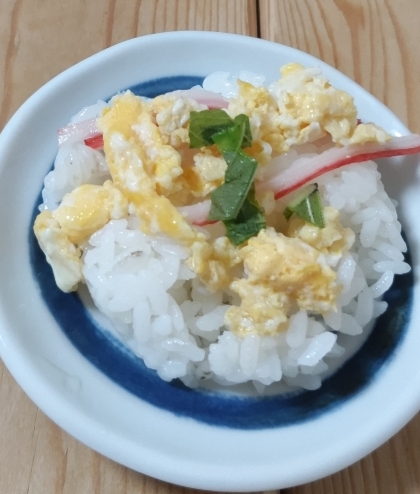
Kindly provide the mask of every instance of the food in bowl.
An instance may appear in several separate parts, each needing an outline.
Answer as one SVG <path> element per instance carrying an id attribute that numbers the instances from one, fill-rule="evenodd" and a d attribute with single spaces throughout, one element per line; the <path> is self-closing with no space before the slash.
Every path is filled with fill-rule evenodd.
<path id="1" fill-rule="evenodd" d="M 281 79 L 266 86 L 262 77 L 247 72 L 236 77 L 225 73 L 212 74 L 204 80 L 202 88 L 173 92 L 148 100 L 127 91 L 82 110 L 59 134 L 59 149 L 53 170 L 46 176 L 42 204 L 33 229 L 52 269 L 58 286 L 66 292 L 85 282 L 95 303 L 140 358 L 164 380 L 180 379 L 193 388 L 211 381 L 223 386 L 251 382 L 261 392 L 276 382 L 308 389 L 318 388 L 333 359 L 346 351 L 337 341 L 338 334 L 359 335 L 387 308 L 381 297 L 392 284 L 394 276 L 411 270 L 404 260 L 405 244 L 393 201 L 386 195 L 375 158 L 420 152 L 420 136 L 392 137 L 375 124 L 360 122 L 351 95 L 332 86 L 319 70 L 292 63 L 281 68 Z"/>

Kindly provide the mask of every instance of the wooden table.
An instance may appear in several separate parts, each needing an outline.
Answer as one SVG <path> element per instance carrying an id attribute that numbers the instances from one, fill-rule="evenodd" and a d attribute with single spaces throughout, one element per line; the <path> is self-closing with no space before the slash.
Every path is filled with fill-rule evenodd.
<path id="1" fill-rule="evenodd" d="M 0 0 L 0 129 L 24 100 L 51 78 L 70 66 L 96 52 L 129 38 L 155 32 L 192 29 L 222 31 L 257 36 L 295 47 L 312 54 L 337 68 L 355 80 L 387 105 L 415 132 L 420 133 L 420 28 L 420 0 L 125 0 Z M 0 494 L 118 494 L 147 493 L 172 494 L 198 492 L 163 483 L 134 472 L 111 461 L 92 451 L 59 429 L 27 398 L 5 368 L 0 363 Z M 420 415 L 417 415 L 402 431 L 375 452 L 349 468 L 322 480 L 282 491 L 290 494 L 346 494 L 350 493 L 389 494 L 420 494 Z"/>

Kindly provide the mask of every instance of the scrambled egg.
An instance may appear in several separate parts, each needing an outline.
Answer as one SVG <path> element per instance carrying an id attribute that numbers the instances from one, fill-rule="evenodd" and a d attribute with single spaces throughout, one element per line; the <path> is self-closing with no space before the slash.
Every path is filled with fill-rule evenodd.
<path id="1" fill-rule="evenodd" d="M 45 254 L 49 263 L 52 267 L 57 285 L 66 292 L 76 289 L 79 282 L 83 280 L 81 254 L 80 246 L 89 239 L 91 235 L 107 224 L 110 220 L 124 218 L 128 213 L 128 201 L 119 190 L 115 187 L 111 181 L 106 181 L 103 186 L 87 184 L 82 185 L 65 195 L 59 207 L 53 211 L 45 210 L 38 215 L 35 222 L 34 230 L 40 245 Z"/>
<path id="2" fill-rule="evenodd" d="M 98 126 L 103 133 L 104 149 L 110 171 L 113 181 L 133 206 L 137 215 L 142 221 L 142 227 L 146 232 L 151 233 L 163 232 L 188 245 L 205 237 L 186 221 L 169 199 L 164 194 L 165 188 L 173 187 L 174 179 L 182 173 L 176 150 L 172 149 L 173 155 L 168 150 L 170 146 L 163 144 L 158 130 L 151 120 L 151 108 L 130 92 L 114 97 L 113 103 L 99 120 Z M 153 147 L 150 137 L 153 133 L 157 140 Z M 155 156 L 156 161 L 149 156 Z"/>
<path id="3" fill-rule="evenodd" d="M 150 107 L 160 131 L 164 137 L 167 143 L 176 148 L 180 147 L 183 144 L 189 144 L 188 125 L 191 111 L 199 111 L 207 109 L 206 105 L 202 105 L 191 99 L 180 97 L 175 92 L 168 95 L 159 96 L 152 100 Z"/>
<path id="4" fill-rule="evenodd" d="M 325 207 L 323 211 L 325 226 L 324 228 L 319 228 L 309 223 L 294 215 L 289 222 L 286 231 L 286 236 L 299 238 L 307 244 L 312 246 L 324 255 L 329 265 L 335 266 L 344 253 L 348 252 L 354 243 L 355 235 L 353 231 L 349 228 L 345 228 L 341 225 L 338 210 L 332 207 Z"/>
<path id="5" fill-rule="evenodd" d="M 79 245 L 89 239 L 91 235 L 103 227 L 112 219 L 118 219 L 126 217 L 128 212 L 128 201 L 119 190 L 115 187 L 111 181 L 106 181 L 103 186 L 87 184 L 81 185 L 68 194 L 65 195 L 59 207 L 52 212 L 52 216 L 59 224 L 62 232 L 68 239 L 73 244 Z"/>
<path id="6" fill-rule="evenodd" d="M 291 146 L 312 142 L 324 136 L 330 135 L 333 142 L 340 145 L 352 144 L 362 144 L 368 142 L 386 142 L 390 137 L 384 130 L 371 123 L 358 124 L 357 111 L 352 97 L 346 92 L 333 87 L 317 68 L 306 68 L 295 62 L 281 67 L 281 79 L 267 88 L 260 87 L 256 88 L 248 83 L 239 81 L 239 97 L 229 104 L 228 113 L 233 117 L 241 113 L 249 115 L 253 137 L 255 142 L 252 154 L 261 164 L 267 163 L 271 157 L 287 152 Z"/>
<path id="7" fill-rule="evenodd" d="M 103 134 L 104 150 L 112 180 L 100 185 L 83 184 L 65 196 L 56 211 L 42 211 L 35 221 L 34 230 L 40 245 L 52 267 L 57 284 L 64 292 L 74 290 L 83 279 L 81 254 L 89 237 L 111 220 L 126 217 L 133 212 L 141 219 L 141 228 L 148 234 L 163 232 L 190 249 L 188 265 L 199 277 L 210 291 L 229 290 L 239 295 L 241 302 L 227 311 L 225 321 L 228 328 L 240 335 L 252 333 L 273 335 L 287 328 L 290 314 L 298 308 L 322 314 L 335 309 L 335 302 L 340 291 L 333 268 L 341 256 L 350 249 L 354 239 L 354 233 L 340 224 L 338 211 L 330 207 L 324 208 L 325 228 L 321 229 L 293 216 L 282 232 L 267 228 L 237 248 L 224 236 L 212 240 L 188 222 L 175 207 L 193 203 L 198 198 L 208 198 L 210 193 L 223 183 L 227 164 L 215 146 L 193 150 L 189 149 L 188 125 L 191 111 L 200 111 L 208 107 L 175 92 L 146 101 L 128 91 L 114 97 L 96 124 Z M 233 118 L 242 113 L 249 117 L 253 143 L 246 151 L 263 166 L 274 157 L 287 151 L 292 146 L 314 141 L 328 135 L 336 145 L 371 142 L 385 142 L 389 137 L 381 128 L 369 123 L 358 123 L 356 110 L 352 97 L 345 92 L 331 86 L 316 68 L 305 68 L 298 64 L 290 64 L 281 68 L 282 78 L 268 88 L 254 86 L 238 80 L 239 96 L 230 101 L 226 112 Z M 274 208 L 273 194 L 266 193 L 261 203 L 269 214 Z"/>
<path id="8" fill-rule="evenodd" d="M 287 322 L 289 310 L 296 304 L 299 308 L 319 313 L 324 313 L 335 309 L 335 301 L 340 291 L 335 282 L 336 274 L 326 262 L 322 253 L 299 238 L 290 238 L 269 227 L 249 240 L 247 245 L 239 249 L 239 253 L 244 262 L 245 273 L 248 277 L 233 281 L 229 287 L 241 297 L 241 307 L 231 307 L 226 314 L 226 324 L 231 330 L 240 334 L 254 333 L 263 334 L 275 334 Z"/>
<path id="9" fill-rule="evenodd" d="M 211 292 L 215 292 L 221 289 L 225 289 L 233 280 L 231 269 L 240 263 L 241 259 L 237 248 L 231 243 L 227 237 L 219 237 L 212 243 L 200 241 L 196 242 L 192 245 L 190 258 L 187 261 L 188 266 L 197 274 L 206 285 Z"/>
<path id="10" fill-rule="evenodd" d="M 51 265 L 57 286 L 66 293 L 76 289 L 79 282 L 83 280 L 81 253 L 80 249 L 69 241 L 65 234 L 61 231 L 60 224 L 54 219 L 51 211 L 44 211 L 35 219 L 34 230 L 40 246 L 46 256 L 47 262 Z"/>

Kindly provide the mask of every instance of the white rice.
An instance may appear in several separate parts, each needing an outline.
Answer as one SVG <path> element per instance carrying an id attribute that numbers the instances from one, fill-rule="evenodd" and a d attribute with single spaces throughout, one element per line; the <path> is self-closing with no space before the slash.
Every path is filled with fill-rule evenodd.
<path id="1" fill-rule="evenodd" d="M 394 274 L 406 272 L 411 268 L 402 260 L 406 245 L 400 234 L 401 227 L 396 217 L 394 206 L 385 193 L 375 163 L 370 162 L 331 172 L 318 181 L 326 205 L 333 204 L 337 196 L 331 181 L 341 190 L 340 220 L 344 226 L 351 226 L 358 234 L 354 247 L 336 264 L 337 282 L 343 286 L 338 302 L 337 312 L 330 312 L 320 319 L 302 310 L 292 316 L 287 331 L 274 337 L 249 336 L 241 338 L 224 328 L 222 319 L 232 300 L 228 293 L 211 294 L 184 264 L 188 252 L 164 236 L 150 238 L 141 232 L 137 218 L 113 221 L 92 236 L 84 255 L 84 275 L 95 304 L 108 316 L 118 331 L 126 337 L 131 348 L 163 379 L 181 378 L 188 386 L 197 386 L 202 379 L 211 379 L 219 384 L 226 385 L 252 381 L 261 392 L 264 387 L 282 379 L 289 385 L 315 390 L 321 383 L 320 375 L 329 369 L 325 357 L 341 356 L 343 351 L 337 343 L 337 334 L 360 335 L 373 319 L 386 310 L 386 304 L 379 299 L 391 286 Z M 377 218 L 376 234 L 372 236 L 365 226 Z M 358 185 L 363 179 L 365 186 L 362 191 Z"/>
<path id="2" fill-rule="evenodd" d="M 380 297 L 391 287 L 395 274 L 407 273 L 411 267 L 403 260 L 407 247 L 403 239 L 394 204 L 385 192 L 375 162 L 366 162 L 330 172 L 317 180 L 324 204 L 339 209 L 341 224 L 356 231 L 356 241 L 351 250 L 336 264 L 330 263 L 337 273 L 337 281 L 343 288 L 338 300 L 337 312 L 331 312 L 321 317 L 300 310 L 292 316 L 287 331 L 276 336 L 249 335 L 242 338 L 223 328 L 224 313 L 235 300 L 229 292 L 210 293 L 185 264 L 189 252 L 164 235 L 149 237 L 140 231 L 138 219 L 132 216 L 125 220 L 113 220 L 91 237 L 84 252 L 84 277 L 95 304 L 111 321 L 115 329 L 139 357 L 164 380 L 179 378 L 187 385 L 194 387 L 205 381 L 227 386 L 251 381 L 259 392 L 263 392 L 266 386 L 281 381 L 291 386 L 312 390 L 321 386 L 321 377 L 330 369 L 333 358 L 342 357 L 344 350 L 337 342 L 340 334 L 359 335 L 370 327 L 373 320 L 387 309 Z M 104 156 L 79 142 L 61 146 L 52 171 L 46 176 L 41 209 L 55 209 L 66 192 L 84 183 L 103 183 L 109 176 Z M 204 87 L 231 96 L 235 94 L 236 80 L 225 74 L 217 74 L 206 80 Z M 276 160 L 286 166 L 297 154 L 292 150 Z M 265 81 L 252 74 L 241 75 L 258 86 Z"/>

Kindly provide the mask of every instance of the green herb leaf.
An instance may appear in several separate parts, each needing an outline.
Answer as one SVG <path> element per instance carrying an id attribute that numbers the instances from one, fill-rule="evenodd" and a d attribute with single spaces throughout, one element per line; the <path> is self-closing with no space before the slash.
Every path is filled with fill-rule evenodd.
<path id="1" fill-rule="evenodd" d="M 321 197 L 318 190 L 312 192 L 309 196 L 296 207 L 294 212 L 301 218 L 310 223 L 320 228 L 324 228 L 325 226 Z"/>
<path id="2" fill-rule="evenodd" d="M 199 112 L 191 111 L 190 116 L 189 134 L 190 142 L 190 148 L 198 148 L 211 145 L 214 143 L 213 139 L 213 135 L 234 125 L 233 121 L 225 111 L 217 109 L 205 110 Z"/>
<path id="3" fill-rule="evenodd" d="M 228 151 L 237 151 L 241 148 L 252 146 L 252 137 L 250 127 L 249 118 L 243 114 L 239 114 L 233 121 L 231 127 L 218 132 L 212 136 L 214 142 L 221 152 Z"/>
<path id="4" fill-rule="evenodd" d="M 220 109 L 214 109 L 212 110 L 205 110 L 198 112 L 191 112 L 189 130 L 190 148 L 197 148 L 210 145 L 216 142 L 220 151 L 231 150 L 248 147 L 252 145 L 252 137 L 249 119 L 246 115 L 242 114 L 238 115 L 232 120 L 226 112 Z"/>
<path id="5" fill-rule="evenodd" d="M 252 144 L 252 137 L 249 118 L 247 115 L 243 114 L 239 114 L 233 120 L 236 126 L 240 126 L 242 130 L 242 133 L 243 137 L 241 143 L 241 147 L 243 148 L 250 147 Z"/>
<path id="6" fill-rule="evenodd" d="M 288 221 L 293 214 L 292 208 L 291 210 L 289 207 L 285 207 L 287 208 L 283 211 L 283 214 L 285 217 L 287 221 Z"/>
<path id="7" fill-rule="evenodd" d="M 266 222 L 263 209 L 258 204 L 255 198 L 255 188 L 252 186 L 237 216 L 234 220 L 225 221 L 224 223 L 226 227 L 226 235 L 234 245 L 239 245 L 241 244 L 250 238 L 258 234 L 258 232 L 266 227 Z"/>
<path id="8" fill-rule="evenodd" d="M 244 130 L 243 126 L 233 124 L 230 128 L 225 129 L 214 134 L 213 134 L 212 138 L 214 142 L 222 153 L 225 152 L 236 152 L 240 150 L 242 142 L 244 138 Z"/>
<path id="9" fill-rule="evenodd" d="M 190 148 L 196 148 L 216 144 L 227 164 L 224 183 L 211 193 L 211 207 L 209 215 L 209 220 L 219 220 L 225 223 L 227 236 L 235 245 L 239 245 L 259 232 L 266 224 L 264 213 L 256 201 L 253 182 L 258 163 L 241 149 L 252 146 L 252 137 L 249 119 L 245 114 L 239 115 L 232 120 L 223 110 L 207 110 L 200 112 L 191 112 L 189 132 L 190 142 Z"/>
<path id="10" fill-rule="evenodd" d="M 313 192 L 317 190 L 318 190 L 318 186 L 315 182 L 315 184 L 310 184 L 298 190 L 296 194 L 294 195 L 293 196 L 288 205 L 287 208 L 293 211 L 296 207 Z"/>
<path id="11" fill-rule="evenodd" d="M 255 174 L 258 164 L 254 159 L 241 150 L 237 151 L 229 151 L 223 152 L 223 156 L 227 164 L 227 169 L 225 175 L 225 182 L 211 193 L 211 207 L 209 215 L 209 220 L 218 220 L 225 221 L 235 219 L 239 212 L 252 185 Z"/>
<path id="12" fill-rule="evenodd" d="M 298 202 L 296 201 L 290 203 L 283 213 L 288 220 L 294 212 L 298 217 L 320 228 L 324 228 L 325 225 L 322 202 L 317 186 L 315 189 Z"/>

